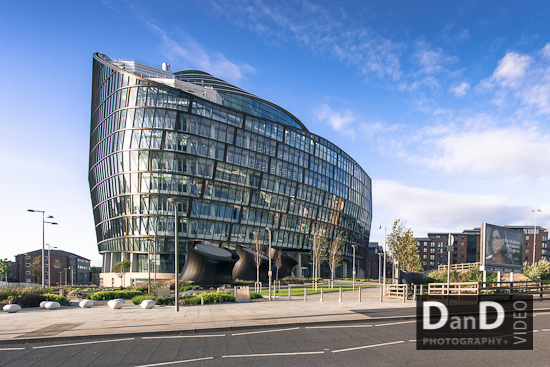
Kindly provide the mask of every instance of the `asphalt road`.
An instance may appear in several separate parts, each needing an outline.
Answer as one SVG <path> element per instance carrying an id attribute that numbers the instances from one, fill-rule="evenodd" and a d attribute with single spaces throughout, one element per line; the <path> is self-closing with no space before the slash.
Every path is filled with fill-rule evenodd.
<path id="1" fill-rule="evenodd" d="M 300 365 L 337 366 L 341 365 L 356 366 L 434 366 L 449 365 L 495 367 L 510 366 L 546 366 L 550 364 L 550 314 L 535 316 L 534 351 L 416 351 L 414 321 L 383 322 L 358 325 L 336 325 L 243 331 L 231 333 L 213 333 L 201 335 L 127 338 L 81 342 L 52 342 L 48 343 L 0 345 L 0 366 L 171 366 L 186 365 L 217 366 L 293 366 Z"/>

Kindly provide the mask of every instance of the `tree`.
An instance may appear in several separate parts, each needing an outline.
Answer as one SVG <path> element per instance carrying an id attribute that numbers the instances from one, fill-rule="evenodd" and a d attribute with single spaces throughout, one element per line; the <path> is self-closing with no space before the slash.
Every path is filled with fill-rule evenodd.
<path id="1" fill-rule="evenodd" d="M 345 243 L 346 236 L 345 232 L 340 232 L 334 240 L 329 243 L 328 250 L 328 261 L 331 272 L 331 280 L 334 280 L 334 276 L 336 268 L 342 264 L 343 260 L 343 254 Z"/>
<path id="2" fill-rule="evenodd" d="M 129 260 L 123 260 L 125 261 L 118 262 L 113 266 L 112 271 L 116 273 L 119 278 L 121 278 L 122 282 L 122 286 L 124 286 L 124 275 L 130 271 L 131 263 Z"/>
<path id="3" fill-rule="evenodd" d="M 282 269 L 283 264 L 282 257 L 282 252 L 279 250 L 275 250 L 275 258 L 276 276 L 276 282 L 278 282 L 278 272 L 281 267 Z"/>
<path id="4" fill-rule="evenodd" d="M 259 269 L 264 259 L 263 258 L 264 247 L 265 247 L 262 242 L 260 242 L 259 238 L 259 234 L 258 232 L 254 232 L 254 255 L 252 260 L 257 270 L 257 284 L 260 283 Z"/>
<path id="5" fill-rule="evenodd" d="M 7 276 L 11 268 L 11 264 L 9 264 L 9 262 L 7 258 L 3 260 L 1 258 L 0 261 L 0 281 L 4 276 L 6 279 L 7 282 Z"/>
<path id="6" fill-rule="evenodd" d="M 315 270 L 313 276 L 314 280 L 315 290 L 317 289 L 317 278 L 319 271 L 320 266 L 327 258 L 326 253 L 327 255 L 328 240 L 324 234 L 324 230 L 320 230 L 315 233 L 311 252 L 313 265 Z"/>
<path id="7" fill-rule="evenodd" d="M 30 271 L 32 276 L 33 276 L 37 279 L 37 283 L 41 283 L 42 275 L 42 260 L 41 256 L 36 256 L 38 257 L 35 257 L 30 266 Z"/>
<path id="8" fill-rule="evenodd" d="M 417 249 L 417 242 L 414 236 L 412 229 L 406 229 L 404 223 L 397 219 L 393 225 L 392 232 L 387 237 L 388 254 L 392 262 L 397 264 L 398 268 L 408 272 L 419 272 L 423 270 Z"/>

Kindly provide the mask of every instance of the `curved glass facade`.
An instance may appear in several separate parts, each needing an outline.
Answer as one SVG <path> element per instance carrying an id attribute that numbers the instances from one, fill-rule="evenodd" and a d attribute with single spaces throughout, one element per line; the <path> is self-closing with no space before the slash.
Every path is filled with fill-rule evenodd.
<path id="1" fill-rule="evenodd" d="M 153 80 L 142 78 L 119 68 L 106 55 L 94 54 L 93 69 L 89 180 L 99 252 L 112 256 L 113 262 L 133 252 L 136 272 L 144 268 L 148 249 L 155 252 L 159 272 L 172 272 L 174 247 L 174 209 L 168 198 L 178 196 L 184 200 L 178 209 L 179 249 L 183 263 L 187 246 L 197 241 L 206 241 L 232 250 L 238 245 L 250 246 L 257 231 L 267 245 L 267 226 L 271 229 L 273 247 L 292 253 L 309 252 L 314 232 L 321 229 L 332 239 L 342 231 L 346 232 L 346 262 L 351 262 L 353 244 L 358 246 L 356 260 L 359 265 L 366 257 L 372 214 L 371 180 L 362 168 L 347 154 L 330 142 L 300 127 L 304 124 L 289 114 L 296 126 L 273 119 L 267 119 L 231 104 L 221 105 Z M 277 107 L 258 98 L 255 102 Z M 255 98 L 243 90 L 249 100 Z M 220 95 L 230 92 L 219 89 Z"/>

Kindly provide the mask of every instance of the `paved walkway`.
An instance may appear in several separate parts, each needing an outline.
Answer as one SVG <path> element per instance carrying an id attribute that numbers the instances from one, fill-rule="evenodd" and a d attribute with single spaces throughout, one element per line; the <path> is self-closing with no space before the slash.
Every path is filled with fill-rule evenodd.
<path id="1" fill-rule="evenodd" d="M 105 301 L 94 302 L 94 307 L 82 310 L 75 301 L 72 306 L 62 307 L 56 311 L 36 308 L 27 308 L 13 314 L 0 311 L 0 343 L 47 338 L 72 338 L 106 336 L 119 336 L 127 334 L 162 333 L 192 333 L 217 329 L 231 329 L 253 327 L 266 327 L 298 325 L 312 323 L 367 321 L 376 318 L 398 317 L 390 311 L 404 308 L 400 314 L 414 315 L 413 301 L 389 300 L 379 301 L 379 290 L 376 283 L 376 288 L 362 288 L 362 302 L 358 302 L 358 291 L 343 291 L 343 302 L 338 302 L 338 292 L 324 294 L 324 302 L 320 302 L 320 295 L 309 295 L 305 303 L 302 297 L 293 296 L 291 302 L 285 297 L 270 301 L 263 299 L 242 303 L 230 303 L 210 304 L 202 306 L 182 306 L 177 314 L 173 306 L 156 306 L 148 311 L 127 301 L 122 309 L 113 310 L 108 307 Z"/>

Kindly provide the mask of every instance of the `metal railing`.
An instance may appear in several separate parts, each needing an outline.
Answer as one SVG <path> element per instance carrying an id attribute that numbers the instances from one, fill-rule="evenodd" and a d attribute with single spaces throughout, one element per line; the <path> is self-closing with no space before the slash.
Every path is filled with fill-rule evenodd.
<path id="1" fill-rule="evenodd" d="M 451 270 L 469 270 L 474 267 L 478 267 L 482 264 L 480 262 L 477 262 L 473 263 L 465 263 L 451 264 Z M 449 265 L 438 265 L 438 271 L 442 271 L 447 270 L 448 266 Z"/>

